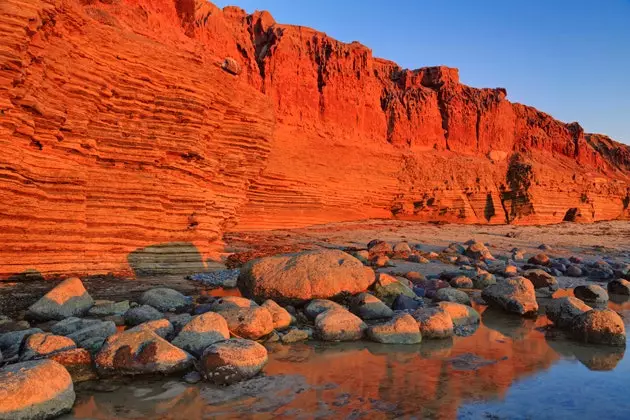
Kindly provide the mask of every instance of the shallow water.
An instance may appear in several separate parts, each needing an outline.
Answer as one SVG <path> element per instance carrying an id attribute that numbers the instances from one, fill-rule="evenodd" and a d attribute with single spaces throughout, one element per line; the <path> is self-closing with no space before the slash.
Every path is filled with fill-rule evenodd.
<path id="1" fill-rule="evenodd" d="M 630 419 L 630 360 L 624 357 L 624 349 L 583 345 L 566 340 L 559 334 L 547 331 L 548 320 L 542 315 L 535 320 L 513 317 L 481 307 L 482 323 L 473 335 L 449 340 L 427 340 L 419 345 L 403 346 L 382 345 L 368 342 L 330 344 L 309 343 L 286 346 L 278 345 L 270 346 L 270 360 L 263 376 L 232 387 L 216 387 L 205 384 L 187 385 L 177 378 L 139 379 L 98 384 L 99 390 L 83 383 L 77 387 L 77 400 L 73 413 L 65 419 L 124 419 L 273 418 L 359 418 L 518 419 L 571 418 Z M 609 305 L 624 314 L 627 324 L 630 317 L 630 303 L 618 302 Z"/>

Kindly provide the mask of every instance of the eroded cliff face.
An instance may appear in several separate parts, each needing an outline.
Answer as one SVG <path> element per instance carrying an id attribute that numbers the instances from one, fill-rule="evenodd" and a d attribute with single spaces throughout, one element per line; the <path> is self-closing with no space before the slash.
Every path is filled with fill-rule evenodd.
<path id="1" fill-rule="evenodd" d="M 591 221 L 630 217 L 630 149 L 604 136 L 585 134 L 577 123 L 564 124 L 535 109 L 507 101 L 505 89 L 475 89 L 459 83 L 458 70 L 439 66 L 410 71 L 373 56 L 369 49 L 358 43 L 344 44 L 312 29 L 279 24 L 266 12 L 247 13 L 231 6 L 222 10 L 201 0 L 7 0 L 0 3 L 0 184 L 0 274 L 2 278 L 31 269 L 47 274 L 91 274 L 198 270 L 217 249 L 224 231 L 302 226 L 307 224 L 378 217 L 474 223 L 554 223 L 564 220 Z M 226 57 L 235 60 L 242 70 L 236 76 L 221 69 Z"/>

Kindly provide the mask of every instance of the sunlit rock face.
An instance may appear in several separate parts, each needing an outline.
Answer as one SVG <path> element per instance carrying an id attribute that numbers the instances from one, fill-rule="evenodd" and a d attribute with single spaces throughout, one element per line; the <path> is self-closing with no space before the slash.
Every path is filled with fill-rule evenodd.
<path id="1" fill-rule="evenodd" d="M 8 0 L 0 3 L 0 35 L 5 47 L 0 55 L 0 242 L 0 278 L 36 269 L 40 274 L 159 274 L 200 270 L 220 247 L 222 234 L 228 230 L 263 229 L 378 217 L 477 223 L 552 223 L 564 220 L 587 222 L 630 217 L 630 149 L 604 136 L 585 134 L 578 124 L 564 124 L 530 107 L 508 102 L 506 89 L 477 89 L 460 84 L 458 70 L 439 66 L 408 71 L 389 61 L 373 57 L 370 49 L 358 43 L 344 44 L 312 29 L 279 24 L 265 11 L 250 15 L 235 7 L 220 10 L 207 1 L 151 0 L 100 2 L 48 0 Z"/>

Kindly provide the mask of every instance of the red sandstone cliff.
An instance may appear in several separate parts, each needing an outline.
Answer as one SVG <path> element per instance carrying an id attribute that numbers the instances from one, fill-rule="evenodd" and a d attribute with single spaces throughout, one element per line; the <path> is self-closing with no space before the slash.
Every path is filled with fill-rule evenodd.
<path id="1" fill-rule="evenodd" d="M 222 10 L 200 0 L 3 0 L 0 9 L 0 278 L 32 268 L 46 273 L 119 273 L 170 266 L 177 259 L 180 269 L 199 269 L 224 231 L 299 226 L 314 223 L 380 217 L 477 223 L 553 223 L 568 219 L 590 221 L 630 217 L 630 148 L 601 135 L 585 134 L 577 123 L 565 124 L 533 108 L 507 101 L 505 89 L 475 89 L 459 83 L 457 70 L 444 67 L 405 70 L 391 62 L 373 57 L 370 50 L 358 43 L 344 44 L 310 28 L 277 24 L 266 11 L 249 15 L 234 6 Z M 220 67 L 229 56 L 242 68 L 237 76 Z"/>

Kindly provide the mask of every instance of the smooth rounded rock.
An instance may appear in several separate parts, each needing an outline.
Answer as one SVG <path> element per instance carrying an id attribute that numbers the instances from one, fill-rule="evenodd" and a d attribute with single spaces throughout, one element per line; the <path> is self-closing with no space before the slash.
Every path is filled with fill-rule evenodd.
<path id="1" fill-rule="evenodd" d="M 355 294 L 366 290 L 374 281 L 374 271 L 370 268 L 365 266 L 359 260 L 340 250 L 320 250 L 262 258 L 248 262 L 242 267 L 238 282 L 239 288 L 245 297 L 260 299 L 272 299 L 280 303 L 303 303 L 308 300 L 319 298 L 326 299 L 337 296 L 344 292 Z"/>
<path id="2" fill-rule="evenodd" d="M 168 288 L 155 288 L 146 291 L 140 297 L 139 302 L 143 305 L 148 305 L 162 312 L 183 312 L 192 308 L 192 298 L 184 295 L 176 290 Z"/>
<path id="3" fill-rule="evenodd" d="M 315 326 L 320 338 L 325 341 L 349 341 L 360 340 L 363 336 L 367 325 L 357 316 L 344 309 L 331 309 L 318 315 L 315 320 Z"/>
<path id="4" fill-rule="evenodd" d="M 273 317 L 268 309 L 259 306 L 248 308 L 235 308 L 222 310 L 218 312 L 227 322 L 229 330 L 232 334 L 242 338 L 255 340 L 271 333 L 274 329 Z"/>
<path id="5" fill-rule="evenodd" d="M 367 332 L 367 336 L 372 340 L 376 342 L 388 344 L 416 344 L 422 342 L 422 336 L 418 324 L 411 315 L 405 313 L 401 313 L 395 315 L 392 319 L 386 322 L 368 327 Z"/>
<path id="6" fill-rule="evenodd" d="M 164 318 L 164 314 L 152 306 L 148 305 L 143 305 L 130 308 L 124 315 L 125 323 L 130 326 L 134 326 L 150 321 L 158 320 Z"/>
<path id="7" fill-rule="evenodd" d="M 387 255 L 392 254 L 393 250 L 392 246 L 388 243 L 382 240 L 375 239 L 371 241 L 367 244 L 368 251 L 370 256 L 381 255 Z"/>
<path id="8" fill-rule="evenodd" d="M 266 309 L 270 312 L 272 316 L 274 329 L 281 331 L 287 329 L 291 325 L 292 319 L 291 314 L 285 309 L 272 300 L 268 299 L 260 306 Z"/>
<path id="9" fill-rule="evenodd" d="M 473 280 L 466 276 L 457 276 L 450 280 L 449 283 L 452 287 L 457 288 L 469 288 L 467 289 L 473 288 Z"/>
<path id="10" fill-rule="evenodd" d="M 338 303 L 329 300 L 323 299 L 313 299 L 305 308 L 305 313 L 309 318 L 314 319 L 320 314 L 328 310 L 333 309 L 346 309 Z"/>
<path id="11" fill-rule="evenodd" d="M 351 308 L 352 312 L 364 320 L 370 320 L 390 318 L 394 315 L 392 309 L 375 296 L 365 292 L 358 295 L 353 298 Z"/>
<path id="12" fill-rule="evenodd" d="M 32 328 L 25 330 L 8 332 L 0 335 L 0 350 L 3 354 L 4 361 L 8 361 L 10 359 L 16 358 L 19 354 L 23 341 L 33 334 L 44 332 L 38 328 Z"/>
<path id="13" fill-rule="evenodd" d="M 123 315 L 130 307 L 130 303 L 127 299 L 126 301 L 117 302 L 109 301 L 95 301 L 94 305 L 88 311 L 87 315 L 91 317 L 105 317 L 117 315 Z"/>
<path id="14" fill-rule="evenodd" d="M 437 306 L 449 314 L 453 322 L 454 326 L 462 326 L 478 324 L 480 321 L 480 315 L 475 309 L 470 306 L 453 302 L 447 302 L 443 301 L 438 303 Z"/>
<path id="15" fill-rule="evenodd" d="M 572 324 L 575 318 L 580 315 L 593 309 L 578 298 L 570 296 L 568 297 L 563 297 L 554 299 L 546 306 L 546 315 L 554 324 L 557 328 L 569 328 Z"/>
<path id="16" fill-rule="evenodd" d="M 6 366 L 0 370 L 0 419 L 22 420 L 39 419 L 51 419 L 71 410 L 76 397 L 71 376 L 63 366 L 51 360 L 41 360 L 18 363 Z"/>
<path id="17" fill-rule="evenodd" d="M 477 275 L 472 279 L 473 283 L 473 288 L 478 289 L 483 289 L 497 282 L 496 278 L 493 274 L 489 273 L 482 273 Z"/>
<path id="18" fill-rule="evenodd" d="M 488 249 L 483 243 L 479 242 L 472 242 L 465 251 L 465 255 L 470 258 L 477 260 L 490 260 L 494 259 L 494 258 Z"/>
<path id="19" fill-rule="evenodd" d="M 538 309 L 534 287 L 530 280 L 523 277 L 518 276 L 509 278 L 488 287 L 482 291 L 482 298 L 491 306 L 499 308 L 507 312 L 514 313 L 521 315 L 533 315 L 537 313 Z"/>
<path id="20" fill-rule="evenodd" d="M 264 346 L 254 341 L 236 338 L 216 343 L 208 347 L 204 352 L 200 360 L 199 367 L 202 373 L 208 381 L 218 384 L 232 384 L 255 376 L 263 369 L 268 360 L 268 353 Z"/>
<path id="21" fill-rule="evenodd" d="M 571 331 L 574 337 L 582 342 L 615 346 L 626 346 L 626 336 L 624 323 L 620 316 L 615 312 L 609 309 L 594 309 L 579 315 L 575 318 L 571 326 Z"/>
<path id="22" fill-rule="evenodd" d="M 28 308 L 27 316 L 35 319 L 44 321 L 51 320 L 61 320 L 68 317 L 81 316 L 87 313 L 92 306 L 94 302 L 86 290 L 82 282 L 79 278 L 69 278 L 59 284 L 35 303 Z"/>
<path id="23" fill-rule="evenodd" d="M 551 261 L 547 255 L 545 254 L 541 253 L 531 257 L 528 259 L 528 263 L 531 264 L 542 266 L 547 266 L 551 265 Z"/>
<path id="24" fill-rule="evenodd" d="M 171 373 L 187 369 L 194 362 L 191 355 L 175 346 L 149 330 L 141 330 L 139 331 L 126 331 L 109 337 L 95 359 L 96 367 L 100 375 L 131 375 L 157 373 Z"/>
<path id="25" fill-rule="evenodd" d="M 230 334 L 227 322 L 219 313 L 208 312 L 203 314 L 196 316 L 187 324 L 182 329 L 180 333 L 173 339 L 172 344 L 187 351 L 197 357 L 199 357 L 207 347 L 217 342 L 229 339 Z"/>
<path id="26" fill-rule="evenodd" d="M 421 308 L 415 311 L 411 316 L 416 320 L 423 338 L 428 339 L 440 339 L 452 337 L 454 334 L 454 326 L 453 321 L 449 313 L 438 307 L 427 307 L 425 308 Z"/>
<path id="27" fill-rule="evenodd" d="M 434 301 L 440 301 L 453 302 L 468 305 L 471 303 L 469 295 L 463 291 L 450 287 L 446 287 L 437 290 L 435 294 Z"/>

